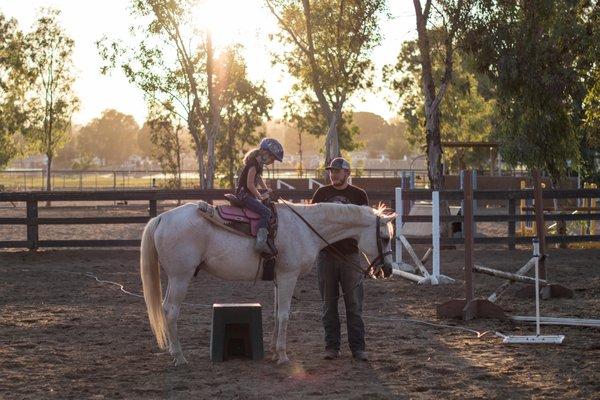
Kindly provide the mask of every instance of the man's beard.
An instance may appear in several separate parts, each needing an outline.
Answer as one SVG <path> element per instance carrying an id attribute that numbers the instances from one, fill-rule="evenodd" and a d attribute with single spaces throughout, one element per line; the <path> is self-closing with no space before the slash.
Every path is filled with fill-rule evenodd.
<path id="1" fill-rule="evenodd" d="M 340 180 L 338 180 L 332 181 L 333 186 L 337 187 L 342 186 L 345 184 L 346 180 L 344 179 Z"/>

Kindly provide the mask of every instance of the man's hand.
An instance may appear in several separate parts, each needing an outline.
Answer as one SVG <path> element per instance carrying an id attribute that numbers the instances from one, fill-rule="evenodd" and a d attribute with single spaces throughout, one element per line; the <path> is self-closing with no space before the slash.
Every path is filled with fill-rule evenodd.
<path id="1" fill-rule="evenodd" d="M 263 200 L 267 200 L 269 198 L 269 194 L 268 193 L 264 193 L 260 195 L 262 201 Z"/>

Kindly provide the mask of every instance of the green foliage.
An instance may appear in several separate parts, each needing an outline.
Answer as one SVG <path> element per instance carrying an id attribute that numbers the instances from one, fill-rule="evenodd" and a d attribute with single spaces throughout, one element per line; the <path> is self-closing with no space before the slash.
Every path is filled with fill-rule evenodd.
<path id="1" fill-rule="evenodd" d="M 78 109 L 79 101 L 73 91 L 73 85 L 75 78 L 75 73 L 72 60 L 74 42 L 59 25 L 60 11 L 53 9 L 41 9 L 32 31 L 25 38 L 27 44 L 25 52 L 26 64 L 30 79 L 27 94 L 27 100 L 24 106 L 25 113 L 27 117 L 22 124 L 23 133 L 31 150 L 35 152 L 40 152 L 46 155 L 48 172 L 46 189 L 50 190 L 52 161 L 58 151 L 69 141 L 72 114 Z"/>
<path id="2" fill-rule="evenodd" d="M 183 128 L 181 124 L 177 124 L 177 122 L 172 115 L 160 115 L 148 122 L 150 129 L 150 135 L 154 148 L 153 155 L 159 162 L 164 173 L 171 176 L 167 182 L 169 188 L 181 188 L 181 160 L 184 149 L 183 147 L 182 132 Z"/>
<path id="3" fill-rule="evenodd" d="M 108 165 L 116 167 L 120 166 L 129 156 L 137 152 L 137 141 L 139 126 L 131 115 L 124 114 L 113 109 L 109 109 L 102 112 L 101 116 L 92 120 L 80 130 L 77 140 L 77 147 L 81 155 L 89 157 L 97 157 L 100 161 L 102 165 Z"/>
<path id="4" fill-rule="evenodd" d="M 373 66 L 370 56 L 371 51 L 380 41 L 379 27 L 378 22 L 386 7 L 385 0 L 323 0 L 298 2 L 294 0 L 268 0 L 267 4 L 276 17 L 282 30 L 277 36 L 278 40 L 285 45 L 285 50 L 275 58 L 275 62 L 284 65 L 295 79 L 291 96 L 286 97 L 288 119 L 292 121 L 301 131 L 316 135 L 328 134 L 325 148 L 332 154 L 326 154 L 326 158 L 339 153 L 340 149 L 351 150 L 357 147 L 353 137 L 357 131 L 348 122 L 348 113 L 344 111 L 346 100 L 358 91 L 372 88 Z"/>
<path id="5" fill-rule="evenodd" d="M 210 34 L 195 28 L 191 10 L 203 4 L 196 0 L 132 0 L 132 15 L 140 23 L 131 29 L 134 45 L 128 46 L 105 38 L 97 43 L 100 54 L 105 63 L 100 70 L 105 73 L 115 68 L 120 68 L 130 81 L 143 91 L 151 108 L 162 107 L 161 113 L 185 122 L 186 128 L 193 140 L 193 147 L 196 152 L 201 188 L 212 187 L 215 169 L 220 167 L 221 160 L 216 153 L 229 125 L 252 125 L 252 111 L 259 111 L 258 119 L 265 115 L 262 109 L 270 107 L 263 84 L 251 84 L 247 78 L 245 67 L 240 68 L 230 56 L 238 50 L 222 48 L 221 57 L 215 57 Z M 263 104 L 258 105 L 252 101 L 260 97 Z"/>
<path id="6" fill-rule="evenodd" d="M 513 165 L 522 164 L 530 168 L 539 168 L 546 171 L 556 180 L 566 173 L 570 162 L 576 166 L 579 161 L 579 145 L 581 138 L 582 101 L 585 93 L 584 82 L 577 67 L 589 44 L 583 20 L 582 9 L 577 1 L 561 0 L 557 1 L 535 0 L 524 2 L 508 2 L 492 0 L 481 0 L 478 4 L 480 11 L 473 23 L 473 28 L 464 41 L 466 47 L 473 55 L 481 72 L 485 72 L 496 86 L 497 107 L 494 134 L 502 143 L 501 152 L 504 160 Z"/>
<path id="7" fill-rule="evenodd" d="M 267 94 L 264 82 L 254 83 L 248 79 L 246 65 L 239 52 L 239 48 L 233 47 L 222 52 L 218 60 L 219 64 L 227 67 L 227 84 L 223 89 L 222 99 L 223 107 L 221 122 L 221 135 L 217 144 L 217 171 L 224 174 L 224 182 L 230 187 L 234 187 L 234 174 L 240 168 L 245 148 L 256 144 L 264 134 L 264 131 L 258 129 L 266 122 L 273 102 Z"/>
<path id="8" fill-rule="evenodd" d="M 475 71 L 468 56 L 455 50 L 453 54 L 453 72 L 452 83 L 448 88 L 440 107 L 440 129 L 442 141 L 485 141 L 489 139 L 492 130 L 495 101 L 492 97 L 493 90 L 487 77 Z M 402 46 L 396 64 L 386 66 L 384 70 L 384 79 L 396 93 L 400 93 L 400 106 L 399 114 L 406 123 L 407 139 L 412 148 L 426 148 L 426 138 L 424 134 L 425 118 L 424 96 L 421 86 L 421 62 L 417 40 L 405 42 Z M 489 154 L 470 148 L 444 148 L 444 162 L 449 169 L 455 171 L 468 167 L 479 168 L 489 159 Z M 445 72 L 445 31 L 429 31 L 433 79 L 440 82 Z"/>
<path id="9" fill-rule="evenodd" d="M 585 51 L 579 60 L 579 75 L 583 78 L 586 89 L 586 93 L 583 103 L 583 137 L 581 141 L 582 159 L 581 173 L 586 181 L 600 184 L 600 65 L 598 61 L 600 57 L 600 5 L 598 1 L 581 1 L 580 13 L 583 17 L 580 23 L 584 25 L 586 33 Z"/>
<path id="10" fill-rule="evenodd" d="M 323 138 L 327 133 L 329 123 L 316 102 L 306 104 L 305 111 L 300 111 L 302 104 L 293 102 L 289 96 L 284 99 L 286 103 L 286 108 L 285 117 L 294 127 L 302 133 L 307 133 L 317 138 Z M 344 112 L 337 124 L 337 132 L 340 150 L 349 152 L 360 148 L 361 144 L 357 139 L 359 131 L 358 127 L 352 124 L 352 111 Z M 325 149 L 321 147 L 320 152 L 324 153 Z"/>
<path id="11" fill-rule="evenodd" d="M 0 141 L 0 169 L 19 153 L 18 147 L 15 137 L 20 130 L 20 126 L 27 117 L 24 108 L 26 89 L 29 75 L 25 67 L 25 40 L 24 35 L 18 28 L 16 20 L 12 19 L 6 19 L 0 12 Z"/>
<path id="12" fill-rule="evenodd" d="M 372 159 L 384 154 L 393 159 L 400 159 L 411 153 L 410 145 L 405 138 L 406 132 L 406 128 L 405 123 L 400 121 L 393 123 L 388 123 L 379 115 L 367 112 L 357 112 L 353 114 L 352 121 L 358 129 L 358 134 L 357 139 L 361 142 L 363 147 Z"/>

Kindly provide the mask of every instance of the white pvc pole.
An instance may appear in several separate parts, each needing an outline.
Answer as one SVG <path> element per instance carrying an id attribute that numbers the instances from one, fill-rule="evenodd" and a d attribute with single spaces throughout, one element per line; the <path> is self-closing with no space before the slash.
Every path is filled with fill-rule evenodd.
<path id="1" fill-rule="evenodd" d="M 539 250 L 539 243 L 537 239 L 533 239 L 533 249 L 535 260 L 535 295 L 536 317 L 536 335 L 540 337 L 540 317 L 539 296 L 539 255 L 540 257 Z"/>
<path id="2" fill-rule="evenodd" d="M 398 264 L 402 262 L 402 254 L 403 250 L 402 243 L 398 238 L 401 233 L 402 225 L 403 208 L 402 195 L 402 188 L 397 187 L 395 190 L 396 217 L 396 225 L 395 229 L 396 233 L 396 241 L 395 245 L 396 255 L 396 260 L 395 260 Z"/>
<path id="3" fill-rule="evenodd" d="M 432 275 L 434 279 L 432 279 L 432 284 L 437 284 L 438 279 L 440 274 L 440 215 L 439 210 L 440 208 L 439 191 L 432 191 L 432 245 L 433 249 L 432 270 Z"/>

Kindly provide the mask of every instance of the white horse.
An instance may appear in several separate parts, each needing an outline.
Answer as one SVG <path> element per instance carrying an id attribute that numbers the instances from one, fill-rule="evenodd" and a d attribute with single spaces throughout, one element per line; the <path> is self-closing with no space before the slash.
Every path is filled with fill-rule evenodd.
<path id="1" fill-rule="evenodd" d="M 141 243 L 141 274 L 144 296 L 151 326 L 160 348 L 169 350 L 176 365 L 186 363 L 177 334 L 177 319 L 191 279 L 198 268 L 226 280 L 253 281 L 257 275 L 259 257 L 254 248 L 254 239 L 241 236 L 219 227 L 202 216 L 196 203 L 189 203 L 168 211 L 150 220 L 144 230 Z M 384 270 L 391 273 L 392 259 L 390 252 L 394 215 L 385 215 L 384 210 L 361 206 L 326 203 L 312 205 L 284 204 L 278 203 L 277 207 L 278 219 L 278 231 L 275 242 L 279 252 L 275 268 L 275 323 L 271 345 L 274 360 L 281 364 L 289 361 L 286 351 L 286 333 L 292 296 L 299 275 L 309 271 L 315 263 L 319 251 L 327 246 L 322 238 L 331 243 L 346 238 L 358 239 L 359 247 L 371 261 L 383 259 Z M 168 276 L 168 284 L 164 301 L 162 297 L 159 262 Z M 322 239 L 308 227 L 306 222 L 317 229 Z M 305 222 L 288 207 L 292 208 L 306 220 Z"/>

